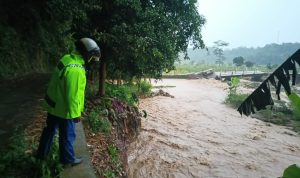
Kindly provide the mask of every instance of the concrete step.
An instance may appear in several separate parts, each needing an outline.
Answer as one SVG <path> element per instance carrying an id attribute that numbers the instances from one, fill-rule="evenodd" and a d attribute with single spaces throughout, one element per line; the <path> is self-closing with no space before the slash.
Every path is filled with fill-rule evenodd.
<path id="1" fill-rule="evenodd" d="M 80 164 L 72 167 L 68 167 L 64 169 L 65 170 L 61 173 L 60 177 L 65 178 L 96 178 L 96 176 L 92 167 L 90 160 L 90 156 L 86 146 L 87 145 L 85 137 L 85 135 L 82 123 L 81 122 L 76 124 L 76 138 L 74 146 L 75 154 L 77 157 L 81 157 L 83 158 L 83 162 Z"/>

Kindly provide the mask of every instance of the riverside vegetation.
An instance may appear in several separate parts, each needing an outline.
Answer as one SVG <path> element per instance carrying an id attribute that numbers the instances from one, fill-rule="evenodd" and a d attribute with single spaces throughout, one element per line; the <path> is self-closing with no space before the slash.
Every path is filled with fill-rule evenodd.
<path id="1" fill-rule="evenodd" d="M 267 109 L 258 111 L 253 117 L 259 119 L 263 121 L 268 122 L 279 125 L 287 126 L 300 135 L 300 114 L 299 110 L 300 106 L 292 103 L 293 102 L 278 100 L 274 100 L 274 106 L 267 107 Z M 225 101 L 225 103 L 237 109 L 241 103 L 247 98 L 248 94 L 238 93 L 237 89 L 240 85 L 240 79 L 236 77 L 232 77 L 230 82 L 228 82 L 229 87 L 229 91 Z M 283 172 L 283 178 L 294 178 L 300 176 L 300 167 L 294 164 L 286 168 Z M 254 85 L 247 85 L 248 87 L 251 86 L 255 88 L 258 86 Z M 292 133 L 286 132 L 285 133 L 290 135 Z"/>
<path id="2" fill-rule="evenodd" d="M 119 177 L 127 177 L 127 144 L 134 140 L 140 132 L 142 114 L 137 107 L 140 96 L 146 96 L 150 95 L 152 86 L 147 82 L 143 81 L 139 81 L 135 83 L 132 82 L 120 85 L 109 83 L 106 84 L 106 97 L 99 97 L 97 94 L 97 90 L 98 86 L 94 85 L 89 85 L 87 96 L 86 109 L 83 121 L 87 139 L 88 147 L 91 154 L 91 161 L 98 176 L 110 178 Z"/>
<path id="3" fill-rule="evenodd" d="M 254 117 L 261 120 L 275 124 L 287 126 L 289 127 L 296 132 L 300 133 L 300 114 L 297 108 L 298 107 L 299 108 L 300 106 L 295 106 L 290 102 L 287 100 L 280 100 L 274 99 L 274 106 L 270 106 L 265 110 L 257 111 L 257 113 L 250 117 Z M 229 83 L 228 81 L 229 89 L 229 90 L 225 103 L 233 107 L 234 108 L 238 108 L 241 103 L 247 98 L 248 94 L 238 92 L 238 88 L 241 87 L 247 87 L 251 89 L 257 88 L 257 84 L 253 83 L 242 86 L 242 85 L 239 78 L 235 77 L 233 77 Z M 284 95 L 284 93 L 281 94 Z"/>
<path id="4" fill-rule="evenodd" d="M 21 130 L 17 130 L 15 135 L 11 138 L 11 142 L 6 151 L 1 151 L 0 156 L 0 169 L 1 177 L 30 177 L 34 177 L 39 178 L 37 177 L 48 178 L 59 177 L 59 174 L 63 169 L 62 165 L 59 162 L 59 156 L 58 141 L 56 138 L 55 140 L 48 157 L 46 160 L 42 160 L 36 159 L 35 154 L 37 148 L 37 144 L 31 145 L 29 144 L 24 135 L 25 134 L 19 131 Z"/>
<path id="5" fill-rule="evenodd" d="M 108 84 L 106 89 L 108 94 L 106 97 L 99 98 L 96 91 L 97 86 L 93 85 L 89 85 L 87 91 L 86 112 L 84 113 L 83 120 L 87 137 L 87 141 L 90 149 L 92 162 L 96 171 L 99 176 L 108 177 L 121 177 L 126 175 L 126 167 L 127 161 L 126 152 L 126 144 L 134 139 L 138 135 L 140 120 L 142 115 L 137 108 L 138 100 L 138 95 L 145 96 L 150 94 L 152 86 L 148 83 L 144 81 L 137 84 L 128 84 L 120 85 Z M 45 116 L 45 112 L 34 121 L 34 124 L 25 129 L 21 128 L 17 129 L 10 140 L 10 144 L 0 152 L 0 171 L 1 177 L 28 177 L 32 178 L 37 177 L 47 178 L 58 177 L 63 168 L 59 161 L 58 139 L 56 138 L 52 147 L 49 155 L 46 160 L 39 160 L 35 158 L 38 142 L 38 138 L 43 127 Z M 31 132 L 34 127 L 36 131 Z"/>

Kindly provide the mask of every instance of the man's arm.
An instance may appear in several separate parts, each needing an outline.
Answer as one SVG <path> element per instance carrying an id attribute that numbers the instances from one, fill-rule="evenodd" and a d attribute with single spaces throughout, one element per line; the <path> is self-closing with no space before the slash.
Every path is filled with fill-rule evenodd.
<path id="1" fill-rule="evenodd" d="M 68 116 L 73 119 L 81 116 L 82 108 L 84 103 L 83 102 L 85 86 L 85 75 L 81 68 L 74 67 L 70 67 L 68 71 L 67 69 L 64 77 L 65 95 L 66 106 L 68 115 Z"/>

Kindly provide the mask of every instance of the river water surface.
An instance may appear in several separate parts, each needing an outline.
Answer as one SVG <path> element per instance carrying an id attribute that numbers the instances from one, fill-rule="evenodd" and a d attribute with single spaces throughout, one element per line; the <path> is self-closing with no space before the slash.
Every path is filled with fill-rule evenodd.
<path id="1" fill-rule="evenodd" d="M 259 120 L 249 117 L 241 117 L 237 111 L 223 104 L 226 96 L 226 84 L 220 82 L 215 80 L 208 80 L 204 79 L 198 80 L 166 79 L 162 82 L 158 82 L 157 85 L 167 85 L 176 87 L 163 88 L 176 98 L 165 97 L 161 96 L 142 100 L 139 108 L 147 111 L 148 117 L 142 121 L 142 131 L 137 140 L 131 144 L 128 152 L 129 172 L 129 177 L 139 178 L 146 177 L 162 177 L 179 178 L 192 177 L 215 178 L 257 178 L 268 177 L 272 178 L 281 176 L 284 169 L 288 166 L 295 163 L 300 164 L 300 137 L 295 133 L 282 126 L 278 126 L 271 124 L 267 124 Z"/>

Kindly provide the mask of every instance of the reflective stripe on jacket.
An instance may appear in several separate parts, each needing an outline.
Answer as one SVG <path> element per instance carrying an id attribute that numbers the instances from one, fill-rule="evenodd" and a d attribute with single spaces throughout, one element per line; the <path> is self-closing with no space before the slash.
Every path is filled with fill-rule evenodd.
<path id="1" fill-rule="evenodd" d="M 84 97 L 86 82 L 86 78 L 84 66 L 84 61 L 81 55 L 74 53 L 64 56 L 55 68 L 50 81 L 45 98 L 45 109 L 51 114 L 58 117 L 62 118 L 71 119 L 75 118 L 80 117 L 84 109 Z"/>

